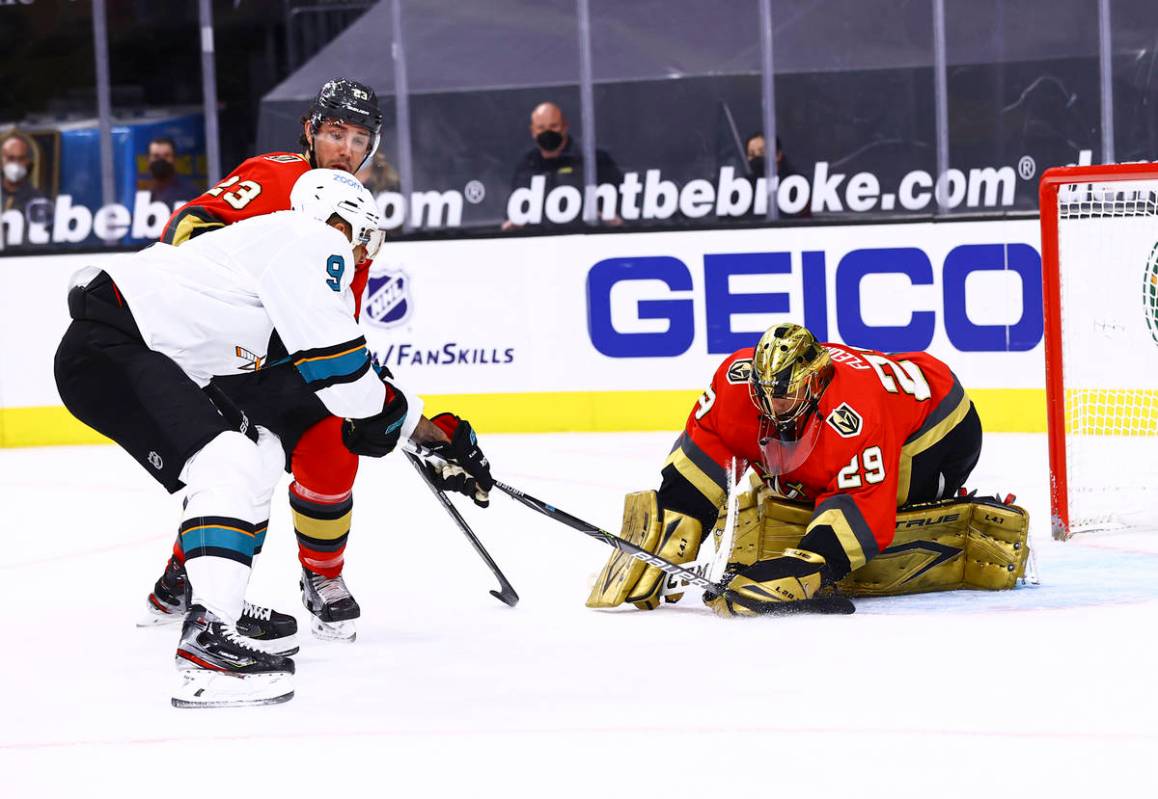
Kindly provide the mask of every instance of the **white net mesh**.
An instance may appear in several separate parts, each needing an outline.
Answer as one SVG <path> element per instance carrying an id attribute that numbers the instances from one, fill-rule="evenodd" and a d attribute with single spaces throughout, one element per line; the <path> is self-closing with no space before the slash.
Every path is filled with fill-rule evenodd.
<path id="1" fill-rule="evenodd" d="M 1062 342 L 1061 350 L 1065 395 L 1065 441 L 1070 532 L 1125 527 L 1158 526 L 1158 179 L 1154 180 L 1063 187 L 1059 192 L 1058 231 Z"/>

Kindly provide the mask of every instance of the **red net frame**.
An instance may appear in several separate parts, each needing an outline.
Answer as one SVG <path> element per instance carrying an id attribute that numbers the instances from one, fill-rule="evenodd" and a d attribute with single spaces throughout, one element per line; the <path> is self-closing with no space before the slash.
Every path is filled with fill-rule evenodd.
<path id="1" fill-rule="evenodd" d="M 1158 164 L 1153 163 L 1050 168 L 1041 177 L 1039 189 L 1043 299 L 1045 370 L 1050 477 L 1051 528 L 1054 539 L 1065 540 L 1071 537 L 1067 470 L 1064 366 L 1062 352 L 1061 285 L 1059 254 L 1059 190 L 1064 186 L 1077 184 L 1114 183 L 1144 180 L 1158 180 Z"/>

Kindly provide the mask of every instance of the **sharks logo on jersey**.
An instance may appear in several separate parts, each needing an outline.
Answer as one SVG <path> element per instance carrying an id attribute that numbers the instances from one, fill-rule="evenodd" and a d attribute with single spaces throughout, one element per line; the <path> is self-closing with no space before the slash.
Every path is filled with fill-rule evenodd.
<path id="1" fill-rule="evenodd" d="M 235 346 L 235 356 L 243 361 L 242 365 L 237 368 L 243 371 L 256 371 L 262 369 L 265 364 L 265 355 L 258 355 L 241 346 Z"/>
<path id="2" fill-rule="evenodd" d="M 367 293 L 364 308 L 364 315 L 371 324 L 381 327 L 393 327 L 403 323 L 410 314 L 412 303 L 410 296 L 410 279 L 403 270 L 392 271 L 386 270 L 376 275 L 372 274 L 368 281 Z"/>

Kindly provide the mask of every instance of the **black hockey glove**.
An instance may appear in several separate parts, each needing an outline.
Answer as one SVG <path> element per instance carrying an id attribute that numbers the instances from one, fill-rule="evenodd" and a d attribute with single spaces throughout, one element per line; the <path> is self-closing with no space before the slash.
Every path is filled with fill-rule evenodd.
<path id="1" fill-rule="evenodd" d="M 386 398 L 382 411 L 374 416 L 358 419 L 344 419 L 342 426 L 342 439 L 347 449 L 360 456 L 381 457 L 389 453 L 396 447 L 407 412 L 407 403 L 403 394 L 397 391 L 390 384 L 385 384 Z"/>
<path id="2" fill-rule="evenodd" d="M 430 446 L 431 451 L 447 462 L 439 465 L 427 462 L 425 466 L 432 483 L 442 490 L 461 493 L 469 497 L 480 507 L 489 507 L 489 492 L 494 486 L 487 459 L 478 445 L 475 433 L 469 422 L 449 413 L 442 413 L 429 420 L 445 432 L 450 439 L 450 443 L 437 443 Z"/>

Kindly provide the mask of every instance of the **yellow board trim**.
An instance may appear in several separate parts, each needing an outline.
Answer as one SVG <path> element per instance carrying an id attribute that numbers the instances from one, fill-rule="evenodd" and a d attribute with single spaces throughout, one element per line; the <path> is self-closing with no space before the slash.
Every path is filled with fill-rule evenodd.
<path id="1" fill-rule="evenodd" d="M 425 395 L 428 417 L 446 409 L 468 419 L 480 433 L 508 433 L 674 431 L 682 429 L 690 411 L 701 394 L 700 390 L 656 391 L 540 392 L 485 394 Z M 64 407 L 0 408 L 0 447 L 14 447 L 108 443 L 105 438 L 72 417 Z M 986 432 L 1042 432 L 1046 430 L 1044 389 L 968 389 Z"/>

